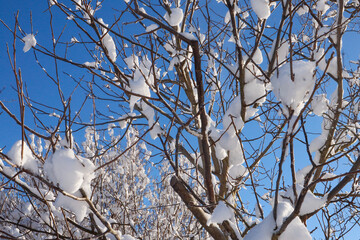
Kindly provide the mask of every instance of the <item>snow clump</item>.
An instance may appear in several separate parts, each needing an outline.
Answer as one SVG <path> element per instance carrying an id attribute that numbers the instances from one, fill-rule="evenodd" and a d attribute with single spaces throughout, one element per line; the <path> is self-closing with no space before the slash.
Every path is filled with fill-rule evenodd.
<path id="1" fill-rule="evenodd" d="M 23 38 L 21 39 L 23 40 L 25 44 L 23 48 L 23 51 L 26 52 L 30 50 L 31 48 L 36 46 L 37 42 L 34 35 L 32 34 L 28 34 Z"/>
<path id="2" fill-rule="evenodd" d="M 280 227 L 288 216 L 293 212 L 293 207 L 289 203 L 285 202 L 279 202 L 277 210 L 277 222 L 274 221 L 273 212 L 272 212 L 260 223 L 253 227 L 245 237 L 244 240 L 271 240 L 273 232 L 276 227 Z M 295 217 L 292 221 L 287 227 L 285 231 L 279 236 L 279 240 L 285 240 L 289 239 L 294 240 L 311 240 L 312 238 L 309 232 L 305 226 L 301 221 L 299 217 Z"/>
<path id="3" fill-rule="evenodd" d="M 7 154 L 11 161 L 19 167 L 24 167 L 24 168 L 29 170 L 34 173 L 38 173 L 38 168 L 37 161 L 34 157 L 31 150 L 30 149 L 26 143 L 21 140 L 19 140 L 13 145 Z"/>
<path id="4" fill-rule="evenodd" d="M 307 190 L 300 209 L 299 215 L 301 216 L 312 213 L 313 212 L 325 206 L 327 202 L 327 196 L 325 195 L 324 197 L 320 198 L 316 197 L 311 191 Z M 283 196 L 281 196 L 283 202 L 287 202 L 292 205 L 296 202 L 295 196 L 292 187 L 289 187 L 286 192 Z M 300 180 L 299 178 L 301 174 L 302 173 L 296 173 L 297 180 L 302 183 L 305 181 L 305 176 L 308 172 L 304 174 L 306 170 L 308 170 L 313 166 L 309 166 L 304 169 L 300 170 L 303 174 Z M 296 184 L 296 190 L 297 196 L 299 196 L 303 190 L 303 186 L 299 184 Z"/>
<path id="5" fill-rule="evenodd" d="M 156 24 L 152 24 L 146 27 L 146 32 L 150 32 L 154 31 L 158 28 L 160 27 Z"/>
<path id="6" fill-rule="evenodd" d="M 166 13 L 164 17 L 171 26 L 179 26 L 179 25 L 183 19 L 184 13 L 183 15 L 183 10 L 180 8 L 172 8 L 171 10 L 171 14 Z"/>
<path id="7" fill-rule="evenodd" d="M 100 18 L 98 19 L 99 23 L 100 23 L 106 27 L 102 27 L 101 25 L 102 33 L 102 38 L 101 40 L 102 44 L 107 51 L 108 54 L 110 58 L 113 62 L 115 62 L 117 57 L 116 48 L 116 46 L 113 39 L 109 34 L 108 26 L 108 24 L 105 24 L 102 18 Z"/>
<path id="8" fill-rule="evenodd" d="M 264 20 L 262 19 L 267 19 L 270 15 L 270 8 L 269 1 L 267 0 L 251 0 L 251 5 L 253 9 L 254 13 L 255 12 L 259 19 Z"/>
<path id="9" fill-rule="evenodd" d="M 315 62 L 305 61 L 300 60 L 292 62 L 292 67 L 293 81 L 291 75 L 290 63 L 287 63 L 281 67 L 278 72 L 274 74 L 271 78 L 272 90 L 278 100 L 281 101 L 283 105 L 288 108 L 283 108 L 285 115 L 289 115 L 288 110 L 289 109 L 293 110 L 295 116 L 298 116 L 301 110 L 309 99 L 314 87 L 315 83 L 314 72 L 316 67 Z"/>
<path id="10" fill-rule="evenodd" d="M 328 107 L 329 103 L 328 99 L 327 99 L 325 94 L 321 94 L 321 95 L 314 96 L 312 101 L 311 104 L 312 110 L 315 115 L 320 116 L 328 110 Z"/>
<path id="11" fill-rule="evenodd" d="M 234 215 L 232 210 L 227 206 L 225 202 L 221 201 L 220 200 L 218 204 L 216 207 L 213 212 L 211 216 L 207 221 L 207 223 L 208 227 L 211 223 L 217 223 L 222 224 L 222 222 L 226 220 L 230 220 L 234 218 Z"/>
<path id="12" fill-rule="evenodd" d="M 59 193 L 57 197 L 55 203 L 54 201 L 54 206 L 58 208 L 64 208 L 68 209 L 74 213 L 78 222 L 81 222 L 86 216 L 88 212 L 88 207 L 86 202 L 84 201 L 79 201 L 72 198 L 66 196 L 60 193 Z"/>
<path id="13" fill-rule="evenodd" d="M 81 188 L 88 194 L 92 193 L 91 192 L 90 187 L 90 183 L 94 176 L 94 171 L 95 167 L 93 163 L 89 160 L 80 156 L 76 156 L 72 149 L 65 148 L 63 149 L 59 149 L 45 162 L 44 168 L 46 175 L 50 180 L 59 185 L 60 188 L 69 193 L 73 194 Z"/>

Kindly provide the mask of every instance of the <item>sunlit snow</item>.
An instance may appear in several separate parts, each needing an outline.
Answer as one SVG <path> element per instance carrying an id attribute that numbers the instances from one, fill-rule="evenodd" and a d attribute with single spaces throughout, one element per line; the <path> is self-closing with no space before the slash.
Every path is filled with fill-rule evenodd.
<path id="1" fill-rule="evenodd" d="M 295 61 L 291 64 L 287 63 L 280 68 L 278 72 L 274 73 L 271 79 L 272 88 L 273 92 L 278 100 L 282 102 L 283 105 L 290 109 L 294 111 L 293 115 L 297 116 L 300 112 L 304 105 L 309 99 L 310 95 L 313 90 L 315 82 L 314 74 L 315 68 L 315 63 L 308 61 L 303 61 Z M 285 114 L 288 115 L 288 109 L 283 108 Z M 291 74 L 293 74 L 293 78 L 292 80 Z"/>
<path id="2" fill-rule="evenodd" d="M 32 152 L 29 147 L 26 143 L 19 140 L 13 145 L 7 154 L 7 155 L 11 160 L 15 164 L 20 167 L 23 167 L 35 173 L 38 171 L 38 165 L 37 161 L 34 157 Z"/>
<path id="3" fill-rule="evenodd" d="M 260 20 L 261 19 L 267 19 L 270 15 L 270 8 L 269 1 L 267 0 L 251 0 L 251 5 L 254 11 Z"/>
<path id="4" fill-rule="evenodd" d="M 34 35 L 32 34 L 28 34 L 23 38 L 21 39 L 23 40 L 25 45 L 24 44 L 23 51 L 25 52 L 29 51 L 31 48 L 36 46 L 37 42 Z"/>
<path id="5" fill-rule="evenodd" d="M 164 17 L 168 22 L 171 26 L 178 26 L 181 22 L 183 19 L 184 13 L 183 15 L 183 10 L 180 8 L 172 8 L 171 10 L 171 14 L 166 13 Z"/>

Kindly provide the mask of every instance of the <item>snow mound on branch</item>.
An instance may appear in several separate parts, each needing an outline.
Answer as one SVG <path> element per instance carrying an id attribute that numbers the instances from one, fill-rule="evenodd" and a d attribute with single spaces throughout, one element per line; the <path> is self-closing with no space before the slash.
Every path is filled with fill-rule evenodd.
<path id="1" fill-rule="evenodd" d="M 26 52 L 30 50 L 31 48 L 36 46 L 37 42 L 34 35 L 32 34 L 28 34 L 23 38 L 21 39 L 23 40 L 25 44 L 23 48 L 23 51 Z"/>
<path id="2" fill-rule="evenodd" d="M 312 109 L 313 113 L 317 115 L 318 116 L 322 116 L 322 114 L 326 112 L 328 109 L 329 102 L 325 94 L 321 94 L 321 95 L 314 96 L 312 101 L 311 104 Z"/>
<path id="3" fill-rule="evenodd" d="M 150 129 L 150 134 L 153 140 L 154 140 L 159 136 L 157 135 L 161 135 L 163 132 L 158 122 L 155 121 L 155 112 L 153 108 L 144 102 L 141 102 L 142 113 L 145 115 L 148 120 L 148 124 Z"/>
<path id="4" fill-rule="evenodd" d="M 226 112 L 225 113 L 223 119 L 223 123 L 224 129 L 228 129 L 230 125 L 230 130 L 235 131 L 235 130 L 238 131 L 242 129 L 244 125 L 244 122 L 241 116 L 241 98 L 238 96 L 237 96 L 230 105 Z"/>
<path id="5" fill-rule="evenodd" d="M 55 207 L 62 208 L 60 207 L 65 208 L 71 211 L 75 214 L 76 218 L 77 221 L 80 222 L 84 219 L 87 214 L 88 210 L 88 206 L 86 202 L 84 201 L 79 201 L 72 198 L 66 196 L 60 193 L 59 193 L 54 204 Z"/>
<path id="6" fill-rule="evenodd" d="M 171 14 L 166 13 L 164 17 L 171 26 L 179 26 L 179 25 L 183 19 L 184 13 L 183 15 L 183 10 L 180 8 L 172 8 L 171 10 Z"/>
<path id="7" fill-rule="evenodd" d="M 267 0 L 251 0 L 251 5 L 254 11 L 255 12 L 259 19 L 264 20 L 262 19 L 267 19 L 270 15 L 270 8 L 269 1 Z"/>
<path id="8" fill-rule="evenodd" d="M 135 240 L 135 238 L 127 234 L 126 235 L 122 235 L 121 240 Z"/>
<path id="9" fill-rule="evenodd" d="M 156 24 L 152 24 L 146 27 L 146 32 L 151 32 L 157 29 L 158 28 L 160 27 Z"/>
<path id="10" fill-rule="evenodd" d="M 50 6 L 55 5 L 57 2 L 57 0 L 49 0 L 49 2 Z"/>
<path id="11" fill-rule="evenodd" d="M 130 106 L 130 112 L 132 112 L 135 104 L 143 97 L 151 97 L 151 91 L 154 85 L 154 76 L 159 79 L 161 69 L 158 69 L 149 59 L 146 55 L 142 57 L 140 64 L 136 56 L 132 55 L 124 60 L 129 68 L 133 70 L 133 78 L 129 82 L 129 87 L 128 91 L 130 91 L 133 93 L 130 98 L 129 108 Z M 155 75 L 154 73 L 155 70 Z"/>
<path id="12" fill-rule="evenodd" d="M 263 58 L 261 50 L 258 48 L 255 50 L 255 52 L 252 58 L 252 59 L 255 63 L 259 65 L 260 64 L 263 62 Z"/>
<path id="13" fill-rule="evenodd" d="M 222 160 L 227 156 L 229 157 L 229 175 L 231 179 L 235 179 L 248 173 L 245 167 L 240 164 L 244 164 L 243 152 L 242 145 L 241 145 L 237 134 L 244 126 L 244 122 L 241 116 L 241 100 L 239 96 L 236 96 L 233 100 L 224 115 L 222 123 L 223 127 L 222 130 L 215 128 L 214 122 L 210 120 L 209 132 L 210 136 L 215 142 L 215 152 L 217 157 Z M 252 108 L 248 107 L 246 112 L 245 121 L 256 114 L 257 109 Z"/>
<path id="14" fill-rule="evenodd" d="M 245 91 L 244 90 L 245 96 L 245 102 L 248 104 L 257 103 L 261 105 L 266 99 L 266 88 L 263 82 L 255 78 L 250 81 L 246 83 L 244 87 Z"/>
<path id="15" fill-rule="evenodd" d="M 314 73 L 316 67 L 315 62 L 305 61 L 299 60 L 301 61 L 294 61 L 292 64 L 292 73 L 294 78 L 294 82 L 291 78 L 291 74 L 290 63 L 287 63 L 281 67 L 278 72 L 274 74 L 271 78 L 272 90 L 278 100 L 282 102 L 283 105 L 292 110 L 294 110 L 294 115 L 297 116 L 300 112 L 304 105 L 309 99 L 314 87 L 315 82 Z M 285 115 L 288 115 L 287 109 L 283 108 Z"/>
<path id="16" fill-rule="evenodd" d="M 307 190 L 303 202 L 302 202 L 299 214 L 301 216 L 311 213 L 325 206 L 327 202 L 327 196 L 325 196 L 321 198 L 316 197 L 311 191 Z M 291 204 L 289 200 L 291 198 L 292 202 L 296 202 L 296 201 L 292 187 L 289 187 L 284 196 L 282 196 L 283 201 L 288 203 Z M 297 196 L 299 196 L 303 190 L 303 186 L 297 183 L 296 188 Z M 300 179 L 300 181 L 304 181 L 304 179 Z M 305 177 L 305 175 L 302 176 Z M 298 173 L 297 176 L 298 178 Z"/>
<path id="17" fill-rule="evenodd" d="M 326 2 L 328 0 L 319 0 L 316 5 L 315 8 L 318 11 L 322 13 L 322 15 L 325 14 L 330 7 Z"/>
<path id="18" fill-rule="evenodd" d="M 94 164 L 89 160 L 85 158 L 75 155 L 73 149 L 58 149 L 46 162 L 44 166 L 44 169 L 47 177 L 55 183 L 59 184 L 59 187 L 65 191 L 72 194 L 76 192 L 82 187 L 87 194 L 91 193 L 90 183 L 94 176 L 93 172 L 95 168 Z"/>
<path id="19" fill-rule="evenodd" d="M 132 55 L 122 60 L 124 60 L 124 61 L 127 65 L 129 69 L 133 69 L 137 66 L 139 66 L 139 61 L 137 56 L 133 54 Z"/>
<path id="20" fill-rule="evenodd" d="M 117 58 L 116 47 L 115 43 L 113 39 L 109 34 L 109 30 L 107 29 L 108 25 L 109 24 L 105 24 L 102 18 L 99 18 L 98 20 L 102 25 L 106 26 L 106 28 L 101 26 L 102 32 L 102 38 L 101 40 L 102 44 L 107 51 L 108 54 L 110 59 L 114 62 L 115 62 Z"/>
<path id="21" fill-rule="evenodd" d="M 210 218 L 208 219 L 207 223 L 208 227 L 211 223 L 217 223 L 222 224 L 223 221 L 232 219 L 234 217 L 232 209 L 231 211 L 228 206 L 223 201 L 219 201 L 218 205 L 217 205 L 212 214 Z"/>
<path id="22" fill-rule="evenodd" d="M 277 212 L 277 219 L 276 224 L 274 220 L 273 211 L 260 223 L 251 229 L 247 235 L 245 236 L 244 240 L 272 240 L 272 235 L 276 226 L 279 228 L 283 223 L 288 216 L 292 213 L 293 209 L 289 203 L 285 202 L 279 202 Z M 280 235 L 279 240 L 312 240 L 311 236 L 309 232 L 305 226 L 297 216 L 287 227 L 285 231 Z"/>
<path id="23" fill-rule="evenodd" d="M 263 80 L 263 75 L 257 65 L 261 64 L 263 62 L 263 58 L 261 50 L 257 48 L 254 53 L 252 57 L 251 62 L 248 62 L 245 67 L 246 60 L 248 59 L 244 58 L 245 74 L 245 84 L 244 88 L 245 102 L 247 104 L 254 104 L 256 103 L 260 105 L 265 102 L 266 98 L 266 86 Z M 233 70 L 233 74 L 236 74 L 237 69 L 235 72 Z M 250 109 L 247 109 L 247 112 L 250 111 Z"/>
<path id="24" fill-rule="evenodd" d="M 38 167 L 37 162 L 32 153 L 32 152 L 28 146 L 24 141 L 23 144 L 23 151 L 22 148 L 22 140 L 19 140 L 13 145 L 7 154 L 7 155 L 11 160 L 11 161 L 19 167 L 24 167 L 24 168 L 29 170 L 34 173 L 38 173 Z"/>
<path id="25" fill-rule="evenodd" d="M 88 67 L 98 68 L 99 63 L 97 62 L 85 62 L 84 65 Z"/>

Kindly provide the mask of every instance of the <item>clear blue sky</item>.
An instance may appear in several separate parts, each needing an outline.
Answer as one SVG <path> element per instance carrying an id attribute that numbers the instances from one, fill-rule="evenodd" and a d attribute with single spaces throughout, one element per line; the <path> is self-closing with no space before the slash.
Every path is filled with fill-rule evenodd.
<path id="1" fill-rule="evenodd" d="M 24 32 L 32 32 L 29 24 L 30 14 L 30 10 L 33 9 L 33 20 L 34 30 L 43 30 L 44 26 L 43 22 L 47 17 L 43 13 L 46 9 L 46 1 L 33 1 L 15 0 L 11 1 L 1 0 L 0 18 L 9 25 L 10 28 L 14 29 L 15 17 L 16 13 L 19 9 L 19 20 L 22 24 Z M 15 78 L 12 73 L 11 67 L 7 53 L 6 46 L 6 42 L 12 47 L 12 35 L 1 23 L 0 28 L 0 69 L 1 73 L 0 80 L 0 99 L 13 110 L 15 115 L 19 116 L 19 110 L 17 106 L 17 98 L 16 93 L 13 88 L 16 88 Z M 35 71 L 35 65 L 33 62 L 33 55 L 31 51 L 26 54 L 22 52 L 22 44 L 18 39 L 17 42 L 18 49 L 17 50 L 17 64 L 21 69 L 26 80 L 30 80 L 34 83 L 29 86 L 33 92 L 40 90 L 41 86 L 36 79 L 38 71 Z M 5 146 L 10 147 L 17 140 L 21 138 L 21 133 L 19 129 L 5 113 L 0 114 L 0 129 L 1 133 L 0 142 L 0 148 Z M 43 9 L 40 11 L 37 9 Z"/>

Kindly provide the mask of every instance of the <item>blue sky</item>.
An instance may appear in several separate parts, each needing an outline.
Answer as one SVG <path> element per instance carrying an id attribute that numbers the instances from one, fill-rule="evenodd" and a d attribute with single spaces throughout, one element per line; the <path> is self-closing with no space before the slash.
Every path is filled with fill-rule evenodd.
<path id="1" fill-rule="evenodd" d="M 57 88 L 46 75 L 41 68 L 43 66 L 51 76 L 55 77 L 54 59 L 39 54 L 37 55 L 42 66 L 40 67 L 34 60 L 34 54 L 32 49 L 25 53 L 22 50 L 24 45 L 18 38 L 16 42 L 17 52 L 17 67 L 21 69 L 23 80 L 26 84 L 26 89 L 33 101 L 42 102 L 61 109 Z M 20 0 L 8 1 L 0 0 L 2 7 L 0 10 L 0 17 L 12 30 L 14 27 L 16 14 L 19 9 L 19 22 L 22 29 L 26 34 L 33 33 L 36 37 L 37 43 L 49 49 L 52 49 L 51 36 L 51 30 L 49 24 L 50 17 L 47 1 L 32 1 Z M 0 81 L 0 98 L 15 115 L 19 117 L 19 113 L 18 100 L 16 92 L 16 84 L 9 61 L 6 48 L 8 42 L 12 56 L 12 34 L 4 25 L 0 24 L 0 63 L 1 74 Z M 7 138 L 0 138 L 0 148 L 6 146 L 8 150 L 13 143 L 21 138 L 21 130 L 4 112 L 0 116 L 0 130 Z M 72 31 L 72 24 L 67 24 L 65 29 L 63 29 L 66 16 L 61 12 L 52 7 L 55 38 L 61 34 L 61 42 L 70 42 L 70 38 L 78 36 L 76 31 Z M 78 77 L 83 76 L 84 72 L 72 71 L 73 69 L 66 69 L 69 65 L 58 62 L 60 67 L 59 75 L 62 86 L 62 90 L 67 98 L 73 90 L 74 86 L 74 82 L 66 73 L 62 72 L 65 68 L 69 74 Z M 73 48 L 68 52 L 68 56 L 75 61 L 80 62 L 91 61 L 91 56 L 84 51 L 85 49 L 77 48 Z M 76 91 L 72 98 L 72 102 L 74 110 L 82 103 L 85 97 L 85 93 L 77 94 Z M 113 16 L 106 13 L 107 7 L 112 7 L 104 3 L 104 7 L 97 12 L 103 17 L 105 22 L 112 22 Z M 27 112 L 25 116 L 26 123 L 31 127 L 34 127 L 31 113 Z M 117 3 L 117 1 L 107 1 L 120 7 L 122 3 Z M 32 13 L 32 28 L 30 22 L 30 13 Z M 90 117 L 90 111 L 86 114 Z M 56 23 L 61 21 L 61 25 Z M 89 121 L 87 117 L 84 121 Z M 89 111 L 89 109 L 85 109 L 84 111 Z M 54 124 L 56 123 L 56 119 L 54 119 Z"/>
<path id="2" fill-rule="evenodd" d="M 0 11 L 0 18 L 7 23 L 10 28 L 14 29 L 15 17 L 16 13 L 19 9 L 19 21 L 26 33 L 31 33 L 30 23 L 30 9 L 44 9 L 41 11 L 33 11 L 32 15 L 35 35 L 37 31 L 43 31 L 46 26 L 43 22 L 47 20 L 47 16 L 43 13 L 46 9 L 46 1 L 21 1 L 17 0 L 11 1 L 2 1 Z M 17 106 L 18 101 L 16 93 L 14 89 L 16 86 L 15 79 L 13 75 L 6 48 L 6 43 L 8 43 L 10 48 L 12 45 L 12 35 L 1 23 L 0 30 L 0 57 L 1 55 L 0 62 L 1 73 L 0 80 L 0 88 L 2 91 L 0 94 L 0 99 L 13 111 L 15 115 L 19 116 L 19 110 Z M 22 50 L 23 44 L 17 39 L 17 64 L 21 69 L 23 75 L 24 81 L 28 82 L 28 90 L 34 93 L 39 92 L 44 86 L 40 81 L 38 68 L 33 60 L 33 54 L 31 50 L 24 54 Z M 0 148 L 5 147 L 3 146 L 11 147 L 12 143 L 21 138 L 21 131 L 7 115 L 4 113 L 0 115 L 0 127 L 3 137 L 0 138 Z"/>

